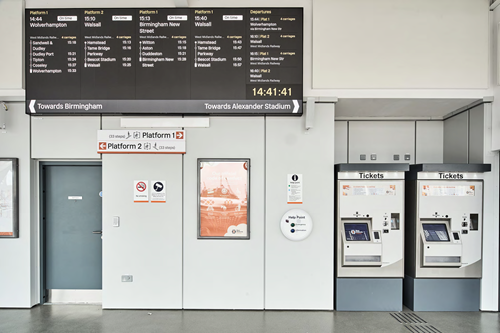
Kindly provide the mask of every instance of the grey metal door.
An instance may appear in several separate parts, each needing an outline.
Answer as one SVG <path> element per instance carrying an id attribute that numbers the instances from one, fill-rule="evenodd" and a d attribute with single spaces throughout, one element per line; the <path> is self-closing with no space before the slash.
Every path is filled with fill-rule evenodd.
<path id="1" fill-rule="evenodd" d="M 44 255 L 45 289 L 102 289 L 102 243 L 100 233 L 93 233 L 102 231 L 102 200 L 99 194 L 102 188 L 102 169 L 100 165 L 73 166 L 59 165 L 47 165 L 43 167 L 44 181 L 43 187 L 44 193 Z"/>

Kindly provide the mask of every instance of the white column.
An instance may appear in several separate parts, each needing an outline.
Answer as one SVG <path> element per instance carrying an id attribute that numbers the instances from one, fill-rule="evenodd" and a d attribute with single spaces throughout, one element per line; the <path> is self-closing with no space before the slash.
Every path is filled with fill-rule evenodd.
<path id="1" fill-rule="evenodd" d="M 484 103 L 484 163 L 491 164 L 491 172 L 484 173 L 484 201 L 483 224 L 483 267 L 481 289 L 481 298 L 480 309 L 483 311 L 499 311 L 499 297 L 499 170 L 499 151 L 492 151 L 492 103 Z"/>

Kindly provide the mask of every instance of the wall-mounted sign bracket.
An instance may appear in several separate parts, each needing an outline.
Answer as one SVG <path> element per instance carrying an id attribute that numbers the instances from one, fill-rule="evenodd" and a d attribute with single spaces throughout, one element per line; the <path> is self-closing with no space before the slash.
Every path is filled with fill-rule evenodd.
<path id="1" fill-rule="evenodd" d="M 316 98 L 314 97 L 307 97 L 306 102 L 305 115 L 306 113 L 306 121 L 305 128 L 307 131 L 313 128 L 314 122 L 315 108 Z"/>

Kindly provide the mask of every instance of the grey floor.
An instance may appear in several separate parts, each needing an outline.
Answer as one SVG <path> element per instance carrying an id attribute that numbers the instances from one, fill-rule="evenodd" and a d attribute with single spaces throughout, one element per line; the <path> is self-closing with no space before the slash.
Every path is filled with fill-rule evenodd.
<path id="1" fill-rule="evenodd" d="M 27 309 L 0 309 L 0 333 L 41 332 L 61 333 L 82 332 L 193 332 L 214 333 L 239 332 L 243 333 L 268 332 L 306 333 L 327 332 L 380 333 L 384 332 L 423 333 L 451 333 L 500 332 L 500 313 L 465 312 L 460 313 L 444 312 L 406 312 L 401 313 L 365 312 L 327 312 L 305 311 L 212 311 L 176 310 L 172 311 L 162 310 L 103 310 L 99 305 L 45 305 Z M 419 323 L 405 324 L 401 322 L 421 321 Z"/>

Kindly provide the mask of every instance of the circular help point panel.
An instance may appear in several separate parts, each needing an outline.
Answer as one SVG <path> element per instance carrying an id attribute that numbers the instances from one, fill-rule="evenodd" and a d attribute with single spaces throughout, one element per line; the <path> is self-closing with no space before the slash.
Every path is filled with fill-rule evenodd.
<path id="1" fill-rule="evenodd" d="M 287 239 L 295 241 L 300 241 L 308 237 L 312 231 L 313 225 L 312 219 L 308 213 L 302 210 L 298 209 L 293 209 L 286 212 L 283 216 L 281 220 L 281 230 L 283 234 Z"/>

